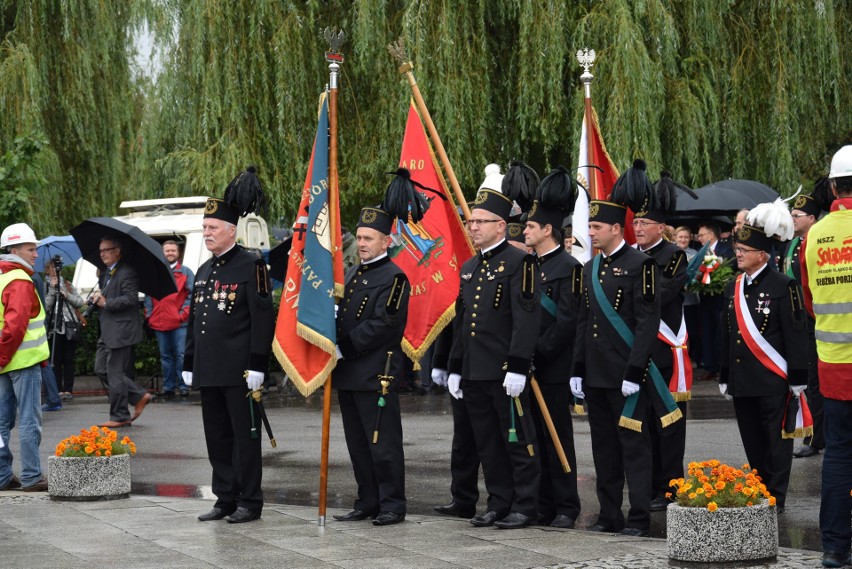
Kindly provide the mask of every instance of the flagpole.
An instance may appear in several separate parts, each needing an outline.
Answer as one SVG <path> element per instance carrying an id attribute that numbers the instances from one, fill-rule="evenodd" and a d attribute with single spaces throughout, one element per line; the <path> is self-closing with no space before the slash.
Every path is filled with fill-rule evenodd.
<path id="1" fill-rule="evenodd" d="M 337 134 L 338 127 L 337 114 L 338 79 L 340 66 L 344 59 L 339 49 L 346 37 L 342 30 L 338 33 L 326 28 L 323 35 L 329 44 L 329 49 L 325 54 L 325 58 L 329 65 L 329 98 L 328 102 L 329 122 L 329 196 L 339 196 L 337 159 L 338 155 Z M 332 374 L 329 375 L 324 384 L 322 426 L 321 461 L 318 515 L 318 527 L 324 527 L 326 519 L 329 451 L 331 402 L 332 398 Z"/>
<path id="2" fill-rule="evenodd" d="M 595 156 L 592 132 L 594 127 L 591 94 L 591 87 L 594 77 L 589 71 L 595 60 L 596 56 L 595 51 L 587 49 L 577 51 L 577 60 L 584 69 L 584 73 L 579 77 L 584 86 L 584 118 L 586 125 L 586 132 L 587 158 L 589 162 L 587 169 L 588 174 L 587 181 L 589 185 L 589 192 L 592 200 L 601 199 L 605 196 L 598 196 L 597 189 L 597 177 L 593 167 L 597 165 Z"/>
<path id="3" fill-rule="evenodd" d="M 453 169 L 427 107 L 420 91 L 413 73 L 413 63 L 408 61 L 404 46 L 404 41 L 401 36 L 398 41 L 387 46 L 388 51 L 398 62 L 400 73 L 406 76 L 412 91 L 417 106 L 423 118 L 433 144 L 437 152 L 449 180 L 457 201 L 466 219 L 470 219 L 470 211 Z"/>

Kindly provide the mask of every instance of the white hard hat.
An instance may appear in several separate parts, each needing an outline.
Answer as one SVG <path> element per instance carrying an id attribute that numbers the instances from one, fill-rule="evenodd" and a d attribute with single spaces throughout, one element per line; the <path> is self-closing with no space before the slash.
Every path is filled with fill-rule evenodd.
<path id="1" fill-rule="evenodd" d="M 852 145 L 846 145 L 839 149 L 832 158 L 829 176 L 830 179 L 852 176 Z"/>
<path id="2" fill-rule="evenodd" d="M 480 189 L 490 189 L 498 192 L 502 192 L 502 181 L 504 176 L 500 172 L 500 165 L 491 163 L 485 167 L 485 178 L 479 188 Z"/>
<path id="3" fill-rule="evenodd" d="M 25 223 L 16 223 L 6 227 L 0 236 L 0 247 L 8 247 L 28 243 L 38 244 L 34 231 Z"/>

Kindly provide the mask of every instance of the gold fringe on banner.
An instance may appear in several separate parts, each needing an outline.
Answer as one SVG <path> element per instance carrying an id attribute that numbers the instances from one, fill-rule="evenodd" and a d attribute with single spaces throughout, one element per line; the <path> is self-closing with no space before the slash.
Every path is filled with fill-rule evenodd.
<path id="1" fill-rule="evenodd" d="M 619 426 L 625 428 L 638 432 L 642 432 L 642 422 L 638 420 L 623 416 L 621 416 L 619 420 Z"/>
<path id="2" fill-rule="evenodd" d="M 682 411 L 678 408 L 672 412 L 660 418 L 661 424 L 664 428 L 670 425 L 683 418 Z"/>
<path id="3" fill-rule="evenodd" d="M 673 398 L 675 402 L 685 402 L 691 400 L 691 390 L 686 392 L 671 392 Z"/>
<path id="4" fill-rule="evenodd" d="M 420 367 L 419 362 L 434 341 L 447 325 L 451 323 L 455 316 L 455 303 L 452 303 L 448 309 L 438 318 L 419 348 L 415 348 L 404 336 L 402 342 L 402 347 L 404 352 L 414 364 L 413 371 L 420 371 Z"/>
<path id="5" fill-rule="evenodd" d="M 801 428 L 796 429 L 793 433 L 788 433 L 782 429 L 781 435 L 783 439 L 788 439 L 803 438 L 813 436 L 813 429 L 812 425 L 807 427 Z"/>

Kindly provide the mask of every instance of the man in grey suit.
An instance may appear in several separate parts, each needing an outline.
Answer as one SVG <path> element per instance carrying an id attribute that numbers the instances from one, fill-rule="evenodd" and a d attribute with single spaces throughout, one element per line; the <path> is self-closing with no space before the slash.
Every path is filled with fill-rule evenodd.
<path id="1" fill-rule="evenodd" d="M 139 289 L 137 272 L 121 259 L 122 245 L 118 237 L 105 237 L 100 240 L 99 253 L 105 268 L 100 276 L 99 283 L 100 292 L 93 296 L 92 303 L 99 308 L 100 335 L 97 345 L 95 372 L 109 386 L 110 420 L 99 426 L 114 428 L 128 426 L 140 415 L 152 396 L 126 374 L 132 355 L 132 347 L 143 339 L 138 297 Z M 135 405 L 133 417 L 129 412 L 128 403 Z"/>

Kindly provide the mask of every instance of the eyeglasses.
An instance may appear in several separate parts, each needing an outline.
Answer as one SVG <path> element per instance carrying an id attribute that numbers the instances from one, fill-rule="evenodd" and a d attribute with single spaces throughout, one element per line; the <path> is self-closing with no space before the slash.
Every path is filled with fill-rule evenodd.
<path id="1" fill-rule="evenodd" d="M 800 213 L 798 214 L 791 214 L 791 216 L 795 219 L 797 219 L 803 217 L 808 217 L 812 214 Z"/>
<path id="2" fill-rule="evenodd" d="M 487 220 L 474 219 L 470 219 L 465 222 L 467 226 L 474 226 L 491 223 L 496 223 L 503 220 L 497 220 L 493 219 Z"/>
<path id="3" fill-rule="evenodd" d="M 745 254 L 750 253 L 761 252 L 760 250 L 754 249 L 748 249 L 741 247 L 735 247 L 733 251 L 737 254 Z"/>
<path id="4" fill-rule="evenodd" d="M 116 249 L 119 247 L 114 246 L 112 247 L 99 249 L 100 254 L 101 253 L 111 251 Z"/>
<path id="5" fill-rule="evenodd" d="M 638 220 L 634 219 L 632 223 L 633 227 L 645 227 L 657 225 L 661 225 L 663 223 L 658 222 L 643 220 Z"/>

